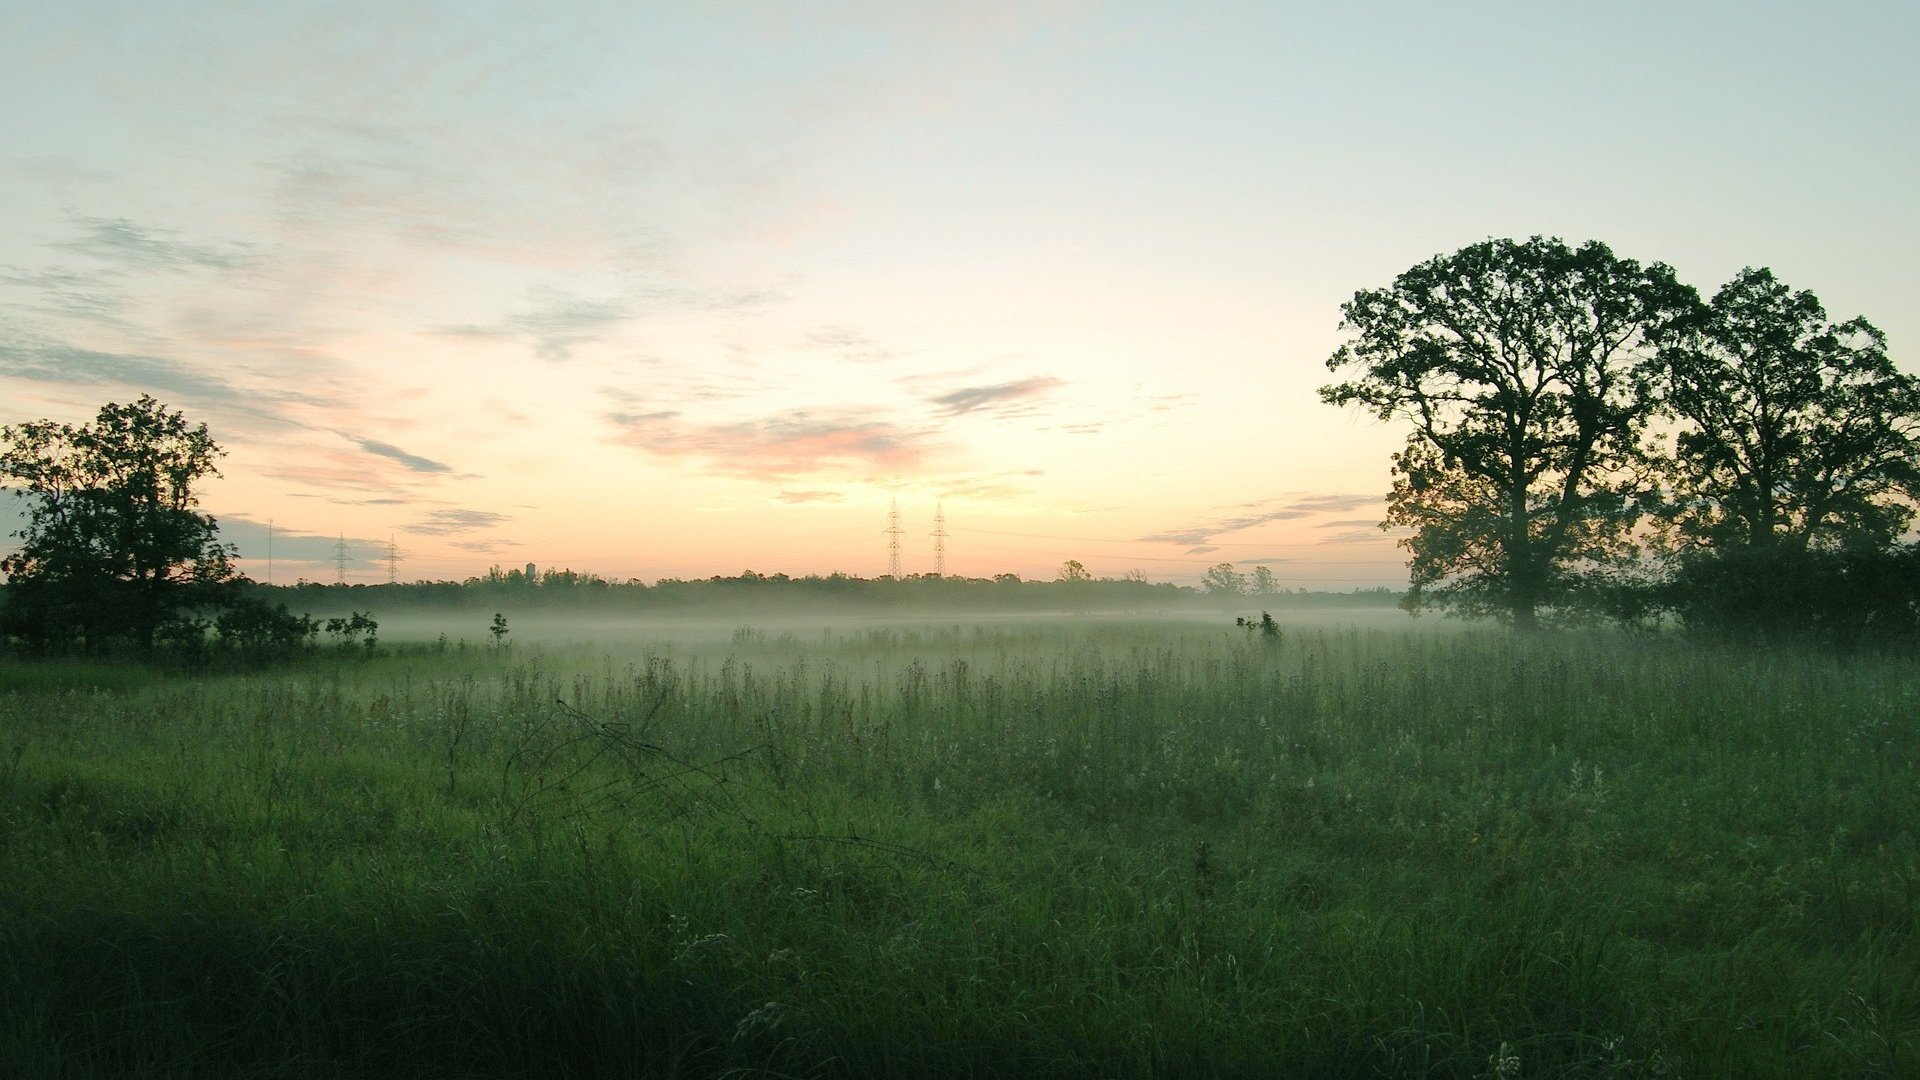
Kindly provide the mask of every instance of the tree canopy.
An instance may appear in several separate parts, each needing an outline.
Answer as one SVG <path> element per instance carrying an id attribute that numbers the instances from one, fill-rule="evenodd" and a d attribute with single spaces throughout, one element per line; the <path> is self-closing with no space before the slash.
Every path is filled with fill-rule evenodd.
<path id="1" fill-rule="evenodd" d="M 1695 297 L 1663 263 L 1643 266 L 1594 241 L 1573 249 L 1558 239 L 1534 237 L 1526 241 L 1490 240 L 1418 264 L 1385 288 L 1359 291 L 1343 308 L 1342 328 L 1356 335 L 1329 359 L 1328 368 L 1350 379 L 1321 388 L 1323 401 L 1361 406 L 1383 420 L 1400 418 L 1413 424 L 1406 448 L 1395 456 L 1387 522 L 1410 527 L 1411 604 L 1439 601 L 1469 612 L 1502 616 L 1520 627 L 1536 626 L 1539 609 L 1576 588 L 1581 575 L 1623 557 L 1653 484 L 1640 439 L 1655 406 L 1648 390 L 1660 329 L 1689 310 Z"/>
<path id="2" fill-rule="evenodd" d="M 1862 316 L 1831 325 L 1818 298 L 1808 291 L 1793 291 L 1767 270 L 1748 268 L 1666 333 L 1660 370 L 1664 404 L 1682 424 L 1674 443 L 1676 519 L 1687 544 L 1705 546 L 1784 544 L 1792 548 L 1850 543 L 1882 547 L 1894 541 L 1913 518 L 1912 500 L 1920 491 L 1920 380 L 1897 371 L 1888 356 L 1884 335 Z"/>
<path id="3" fill-rule="evenodd" d="M 1527 241 L 1491 240 L 1416 265 L 1384 289 L 1359 291 L 1343 308 L 1342 328 L 1355 335 L 1327 364 L 1350 379 L 1321 388 L 1322 399 L 1411 423 L 1406 448 L 1393 456 L 1387 523 L 1409 527 L 1411 606 L 1435 604 L 1533 627 L 1543 608 L 1633 620 L 1665 612 L 1718 635 L 1851 641 L 1861 634 L 1911 635 L 1920 624 L 1920 548 L 1902 540 L 1920 497 L 1920 381 L 1893 366 L 1883 334 L 1863 317 L 1831 324 L 1817 296 L 1785 286 L 1767 269 L 1746 269 L 1706 302 L 1662 264 L 1639 265 L 1594 242 L 1575 248 L 1537 236 Z"/>
<path id="4" fill-rule="evenodd" d="M 204 424 L 190 426 L 181 414 L 144 395 L 134 403 L 104 405 L 90 424 L 76 425 L 40 420 L 0 428 L 0 482 L 30 503 L 19 550 L 0 563 L 9 580 L 4 629 L 38 649 L 80 646 L 96 651 L 120 641 L 150 652 L 158 639 L 172 632 L 201 633 L 191 611 L 212 602 L 216 590 L 235 580 L 231 547 L 219 543 L 215 519 L 197 511 L 196 484 L 218 473 L 214 463 L 221 453 Z"/>

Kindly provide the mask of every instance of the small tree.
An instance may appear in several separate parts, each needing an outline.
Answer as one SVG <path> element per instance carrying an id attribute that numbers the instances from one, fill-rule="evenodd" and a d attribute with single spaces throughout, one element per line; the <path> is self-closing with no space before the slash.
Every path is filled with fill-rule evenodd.
<path id="1" fill-rule="evenodd" d="M 1092 575 L 1078 559 L 1070 559 L 1063 563 L 1057 573 L 1058 580 L 1070 583 L 1080 583 L 1092 581 Z"/>
<path id="2" fill-rule="evenodd" d="M 77 426 L 41 420 L 0 428 L 0 481 L 30 501 L 19 551 L 0 562 L 8 579 L 7 632 L 42 650 L 79 644 L 93 652 L 120 640 L 148 653 L 164 637 L 191 637 L 200 632 L 191 612 L 212 603 L 236 578 L 233 547 L 219 543 L 215 518 L 197 512 L 196 484 L 218 473 L 213 461 L 222 453 L 203 424 L 190 427 L 182 416 L 145 394 L 131 405 L 104 405 L 91 423 Z"/>
<path id="3" fill-rule="evenodd" d="M 377 649 L 378 624 L 371 614 L 354 611 L 343 617 L 328 618 L 323 625 L 326 632 L 337 639 L 339 646 L 343 651 L 351 649 L 357 645 L 361 647 L 371 656 Z"/>
<path id="4" fill-rule="evenodd" d="M 1262 640 L 1269 645 L 1278 645 L 1282 639 L 1282 634 L 1278 624 L 1269 612 L 1263 611 L 1259 619 L 1244 617 L 1236 617 L 1236 625 L 1246 630 L 1250 635 L 1257 632 Z"/>
<path id="5" fill-rule="evenodd" d="M 494 613 L 489 631 L 496 647 L 504 646 L 509 632 L 508 622 L 503 613 Z"/>
<path id="6" fill-rule="evenodd" d="M 1237 572 L 1232 563 L 1222 562 L 1208 569 L 1202 576 L 1202 583 L 1208 593 L 1217 596 L 1241 596 L 1247 592 L 1247 582 L 1245 576 Z"/>

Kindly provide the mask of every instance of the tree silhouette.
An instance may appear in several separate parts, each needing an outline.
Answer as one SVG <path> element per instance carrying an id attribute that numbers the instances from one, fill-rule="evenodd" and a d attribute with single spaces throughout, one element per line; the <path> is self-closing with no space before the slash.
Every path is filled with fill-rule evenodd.
<path id="1" fill-rule="evenodd" d="M 221 453 L 204 424 L 190 427 L 181 415 L 144 394 L 133 405 L 106 404 L 89 424 L 77 426 L 41 420 L 0 428 L 0 479 L 30 502 L 20 550 L 0 563 L 9 579 L 5 630 L 38 650 L 79 644 L 96 651 L 119 640 L 149 652 L 162 635 L 200 636 L 190 611 L 211 601 L 217 590 L 235 580 L 231 548 L 218 542 L 215 519 L 196 511 L 195 483 L 218 472 L 213 463 Z"/>
<path id="2" fill-rule="evenodd" d="M 1223 562 L 1214 565 L 1202 574 L 1202 583 L 1209 595 L 1240 596 L 1248 591 L 1246 578 L 1236 571 L 1232 563 Z"/>
<path id="3" fill-rule="evenodd" d="M 1632 548 L 1630 531 L 1652 486 L 1640 436 L 1654 408 L 1648 386 L 1658 331 L 1698 302 L 1663 263 L 1644 267 L 1593 241 L 1572 249 L 1559 239 L 1491 240 L 1418 264 L 1381 290 L 1362 290 L 1343 306 L 1342 328 L 1356 335 L 1329 359 L 1328 368 L 1354 377 L 1320 390 L 1328 403 L 1361 406 L 1382 420 L 1401 418 L 1414 426 L 1404 450 L 1395 456 L 1387 521 L 1415 530 L 1402 544 L 1411 551 L 1409 605 L 1440 603 L 1469 613 L 1498 615 L 1527 630 L 1537 625 L 1539 609 L 1571 596 L 1583 576 L 1624 557 Z"/>
<path id="4" fill-rule="evenodd" d="M 1896 540 L 1913 517 L 1911 501 L 1920 491 L 1920 381 L 1897 370 L 1887 356 L 1885 336 L 1862 317 L 1831 325 L 1818 298 L 1808 291 L 1793 292 L 1766 269 L 1748 268 L 1687 319 L 1669 326 L 1662 354 L 1661 379 L 1666 405 L 1685 424 L 1675 440 L 1676 521 L 1688 546 L 1805 547 L 1843 543 L 1883 548 Z"/>

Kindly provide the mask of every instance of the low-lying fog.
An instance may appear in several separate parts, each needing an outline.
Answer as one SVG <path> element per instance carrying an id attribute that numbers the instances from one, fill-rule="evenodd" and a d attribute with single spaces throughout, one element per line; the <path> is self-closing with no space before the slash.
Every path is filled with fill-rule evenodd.
<path id="1" fill-rule="evenodd" d="M 499 611 L 507 621 L 509 643 L 551 645 L 624 645 L 667 640 L 696 641 L 724 640 L 746 628 L 765 633 L 807 635 L 835 631 L 852 632 L 885 627 L 1030 627 L 1038 625 L 1159 622 L 1189 626 L 1210 624 L 1235 631 L 1235 611 L 1211 612 L 1075 613 L 900 612 L 855 614 L 785 613 L 761 617 L 692 613 L 676 614 L 593 611 L 518 610 L 506 606 Z M 411 609 L 388 613 L 373 610 L 381 640 L 392 643 L 434 641 L 444 635 L 450 642 L 492 643 L 493 610 L 465 609 Z M 1282 629 L 1333 628 L 1403 628 L 1439 626 L 1441 619 L 1414 619 L 1398 609 L 1375 606 L 1271 612 Z M 1261 609 L 1252 605 L 1242 614 L 1258 618 Z M 331 615 L 345 612 L 315 611 L 314 615 Z"/>

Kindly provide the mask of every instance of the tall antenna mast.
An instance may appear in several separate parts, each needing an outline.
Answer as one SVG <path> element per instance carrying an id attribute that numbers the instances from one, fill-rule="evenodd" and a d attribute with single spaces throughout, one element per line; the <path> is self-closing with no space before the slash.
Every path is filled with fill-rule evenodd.
<path id="1" fill-rule="evenodd" d="M 397 584 L 397 568 L 400 561 L 399 550 L 391 533 L 384 561 L 387 563 L 389 584 Z"/>
<path id="2" fill-rule="evenodd" d="M 345 570 L 350 561 L 349 550 L 344 540 L 343 532 L 334 548 L 334 553 L 330 559 L 337 567 L 337 584 L 345 584 Z"/>
<path id="3" fill-rule="evenodd" d="M 889 525 L 885 532 L 888 537 L 889 565 L 889 576 L 897 580 L 902 577 L 901 560 L 901 537 L 904 531 L 901 527 L 896 498 L 890 502 Z"/>
<path id="4" fill-rule="evenodd" d="M 934 572 L 937 577 L 945 577 L 946 553 L 946 541 L 950 534 L 946 530 L 945 520 L 942 505 L 936 502 L 936 514 L 934 520 L 934 529 L 931 535 L 934 541 L 933 551 L 935 568 Z"/>

